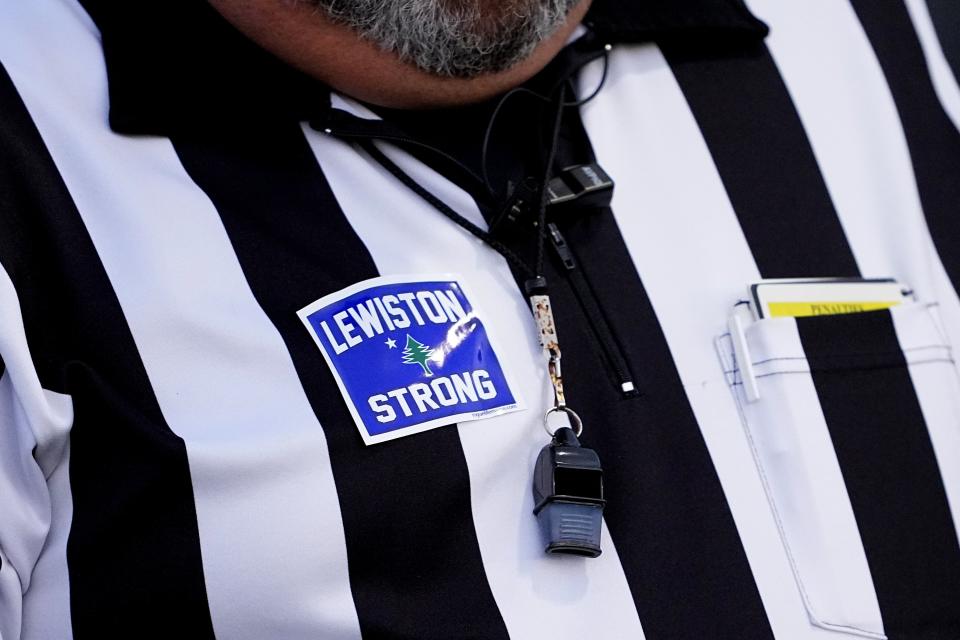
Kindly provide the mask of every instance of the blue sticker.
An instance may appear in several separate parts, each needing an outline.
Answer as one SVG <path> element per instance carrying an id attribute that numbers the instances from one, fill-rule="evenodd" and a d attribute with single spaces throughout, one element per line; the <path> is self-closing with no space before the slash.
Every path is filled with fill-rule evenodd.
<path id="1" fill-rule="evenodd" d="M 454 423 L 490 417 L 522 408 L 503 370 L 485 328 L 459 282 L 449 276 L 431 277 L 376 277 L 316 301 L 298 312 L 331 368 L 364 440 L 368 445 Z"/>

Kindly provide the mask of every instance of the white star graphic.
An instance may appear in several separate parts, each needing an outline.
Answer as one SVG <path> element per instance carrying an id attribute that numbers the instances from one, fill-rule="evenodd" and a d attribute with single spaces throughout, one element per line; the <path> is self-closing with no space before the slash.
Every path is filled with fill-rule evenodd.
<path id="1" fill-rule="evenodd" d="M 385 342 L 385 343 L 388 347 L 390 349 L 396 348 L 396 341 L 390 338 L 388 338 Z"/>

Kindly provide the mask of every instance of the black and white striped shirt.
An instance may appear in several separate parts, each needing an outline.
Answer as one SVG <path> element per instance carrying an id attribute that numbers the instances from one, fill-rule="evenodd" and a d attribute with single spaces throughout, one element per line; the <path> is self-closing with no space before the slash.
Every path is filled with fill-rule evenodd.
<path id="1" fill-rule="evenodd" d="M 602 456 L 608 500 L 599 559 L 544 556 L 532 514 L 531 467 L 546 438 L 540 420 L 549 403 L 549 385 L 526 301 L 505 259 L 441 217 L 337 129 L 395 126 L 428 138 L 471 167 L 482 107 L 421 116 L 378 112 L 316 86 L 264 54 L 225 25 L 205 3 L 115 3 L 93 0 L 6 0 L 0 6 L 0 636 L 4 640 L 134 637 L 250 639 L 381 638 L 960 639 L 960 379 L 951 346 L 960 343 L 960 89 L 941 52 L 923 0 L 759 0 L 597 1 L 587 25 L 592 39 L 611 46 L 603 89 L 566 122 L 560 156 L 575 163 L 595 160 L 617 181 L 611 207 L 559 221 L 618 353 L 605 351 L 563 266 L 548 260 L 570 401 L 587 424 L 582 440 Z M 465 284 L 526 409 L 365 447 L 331 372 L 296 312 L 319 298 L 376 276 L 454 273 Z M 762 398 L 745 404 L 724 327 L 746 284 L 763 277 L 860 276 L 895 277 L 915 290 L 918 302 L 860 315 L 758 321 L 748 333 Z M 454 169 L 412 144 L 381 142 L 379 148 L 432 193 L 483 227 L 491 211 Z M 605 66 L 599 56 L 579 70 L 575 84 L 584 95 L 598 85 Z M 623 393 L 610 359 L 621 358 L 637 393 Z M 507 119 L 505 135 L 524 135 L 524 121 Z M 501 144 L 502 173 L 516 165 Z"/>

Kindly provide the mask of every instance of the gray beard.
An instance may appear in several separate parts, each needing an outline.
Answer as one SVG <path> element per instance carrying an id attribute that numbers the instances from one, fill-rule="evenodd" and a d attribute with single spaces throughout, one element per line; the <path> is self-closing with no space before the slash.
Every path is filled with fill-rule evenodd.
<path id="1" fill-rule="evenodd" d="M 537 46 L 557 30 L 578 0 L 309 0 L 337 23 L 351 27 L 363 38 L 424 71 L 441 76 L 466 78 L 505 70 L 528 57 Z"/>

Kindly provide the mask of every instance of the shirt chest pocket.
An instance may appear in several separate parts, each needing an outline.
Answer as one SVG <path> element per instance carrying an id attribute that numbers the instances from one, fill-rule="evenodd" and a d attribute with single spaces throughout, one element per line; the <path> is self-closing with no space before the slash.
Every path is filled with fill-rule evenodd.
<path id="1" fill-rule="evenodd" d="M 960 386 L 953 357 L 933 305 L 909 304 L 886 311 L 825 317 L 763 319 L 717 339 L 718 349 L 776 522 L 810 620 L 814 625 L 856 636 L 884 639 L 889 631 L 912 625 L 911 619 L 955 624 L 955 596 L 959 592 L 960 549 L 928 425 L 960 433 Z M 740 339 L 740 360 L 749 359 L 750 367 L 740 366 L 734 342 Z"/>

